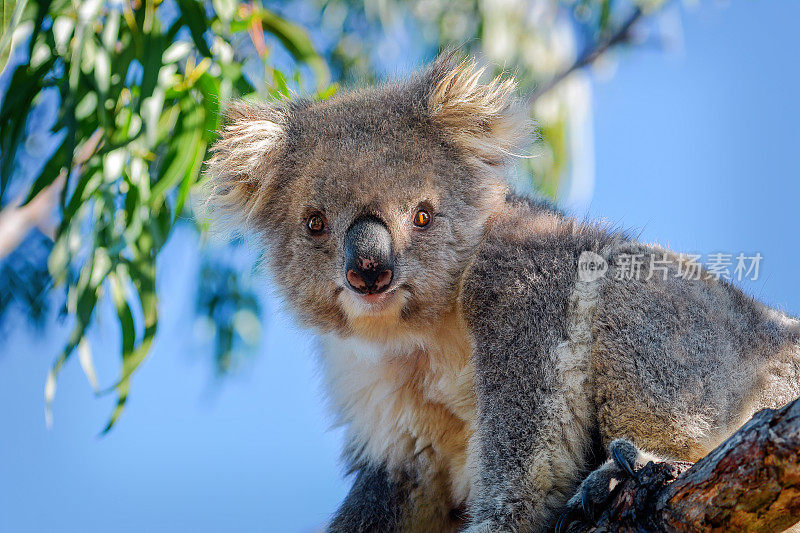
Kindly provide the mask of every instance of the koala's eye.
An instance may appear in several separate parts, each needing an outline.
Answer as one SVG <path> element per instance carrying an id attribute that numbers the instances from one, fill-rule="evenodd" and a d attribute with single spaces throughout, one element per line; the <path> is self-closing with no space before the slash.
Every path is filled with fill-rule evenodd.
<path id="1" fill-rule="evenodd" d="M 431 218 L 430 214 L 427 210 L 420 208 L 422 209 L 418 209 L 414 215 L 413 222 L 415 226 L 419 228 L 423 228 L 429 225 Z"/>
<path id="2" fill-rule="evenodd" d="M 313 235 L 318 235 L 322 234 L 325 229 L 326 225 L 326 221 L 324 216 L 320 213 L 314 213 L 308 217 L 306 224 L 309 232 Z"/>

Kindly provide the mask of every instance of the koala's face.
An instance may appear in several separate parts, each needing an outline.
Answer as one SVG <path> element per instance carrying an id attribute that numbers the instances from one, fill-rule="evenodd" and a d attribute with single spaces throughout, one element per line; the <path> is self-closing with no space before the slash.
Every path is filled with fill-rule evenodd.
<path id="1" fill-rule="evenodd" d="M 448 102 L 432 102 L 446 74 L 465 74 L 464 66 L 451 67 L 445 72 L 432 72 L 407 84 L 350 94 L 322 103 L 298 102 L 282 108 L 239 108 L 226 129 L 209 166 L 217 187 L 215 199 L 230 209 L 246 212 L 248 222 L 260 231 L 266 241 L 266 257 L 282 295 L 306 325 L 345 336 L 354 334 L 374 340 L 386 340 L 420 328 L 453 306 L 464 269 L 479 244 L 488 218 L 506 193 L 503 183 L 493 172 L 503 158 L 496 149 L 508 150 L 508 141 L 488 138 L 500 127 L 473 111 L 466 128 L 479 129 L 466 137 L 448 129 L 448 124 L 430 109 L 433 104 L 442 109 Z M 472 92 L 494 90 L 492 96 L 499 99 L 498 86 L 480 86 L 473 80 Z M 496 110 L 499 117 L 508 112 L 508 102 Z"/>
<path id="2" fill-rule="evenodd" d="M 264 207 L 277 215 L 266 232 L 273 271 L 285 297 L 301 314 L 305 322 L 324 328 L 366 330 L 377 334 L 375 322 L 402 321 L 410 327 L 422 321 L 433 320 L 452 301 L 467 260 L 479 242 L 492 200 L 502 191 L 498 182 L 479 175 L 433 133 L 395 124 L 379 132 L 386 117 L 335 104 L 296 111 L 287 128 L 291 145 L 280 167 L 286 174 L 284 185 Z"/>

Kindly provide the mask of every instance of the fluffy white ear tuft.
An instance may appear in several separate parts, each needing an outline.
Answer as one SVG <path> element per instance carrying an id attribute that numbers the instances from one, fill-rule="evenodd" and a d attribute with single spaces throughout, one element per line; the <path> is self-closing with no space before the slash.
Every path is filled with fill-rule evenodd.
<path id="1" fill-rule="evenodd" d="M 233 218 L 248 225 L 256 224 L 255 219 L 261 208 L 271 197 L 276 173 L 275 162 L 284 144 L 286 115 L 284 111 L 268 104 L 256 105 L 239 102 L 230 106 L 225 113 L 224 125 L 220 132 L 220 137 L 211 148 L 212 155 L 207 162 L 206 174 L 208 178 L 206 195 L 208 208 L 213 212 Z"/>
<path id="2" fill-rule="evenodd" d="M 428 100 L 428 112 L 435 123 L 447 132 L 456 144 L 485 164 L 492 166 L 500 166 L 530 141 L 533 127 L 525 109 L 514 95 L 517 83 L 512 79 L 499 76 L 486 83 L 480 81 L 486 67 L 478 67 L 474 60 L 457 61 L 452 52 L 439 57 L 429 69 L 427 81 L 430 85 Z"/>

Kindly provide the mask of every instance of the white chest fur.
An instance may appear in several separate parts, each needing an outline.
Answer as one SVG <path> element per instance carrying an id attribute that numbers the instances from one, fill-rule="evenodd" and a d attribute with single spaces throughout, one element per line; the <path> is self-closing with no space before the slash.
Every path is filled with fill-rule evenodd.
<path id="1" fill-rule="evenodd" d="M 321 337 L 322 361 L 327 392 L 338 423 L 346 428 L 346 439 L 359 458 L 374 464 L 386 464 L 390 469 L 412 466 L 423 476 L 438 477 L 445 476 L 455 506 L 466 501 L 469 495 L 473 468 L 469 467 L 469 442 L 473 434 L 476 410 L 470 340 L 459 319 L 442 320 L 442 326 L 428 336 L 383 344 L 370 343 L 356 338 L 343 338 L 333 335 Z"/>

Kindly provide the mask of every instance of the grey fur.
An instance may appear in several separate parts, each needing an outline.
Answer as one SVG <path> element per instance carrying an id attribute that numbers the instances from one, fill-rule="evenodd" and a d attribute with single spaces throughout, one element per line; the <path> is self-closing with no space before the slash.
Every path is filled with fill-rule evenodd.
<path id="1" fill-rule="evenodd" d="M 709 278 L 617 280 L 623 254 L 667 252 L 602 226 L 576 222 L 544 203 L 506 193 L 502 167 L 528 133 L 507 81 L 478 84 L 476 68 L 447 56 L 410 80 L 337 96 L 330 101 L 234 107 L 209 166 L 210 204 L 262 234 L 267 262 L 282 295 L 301 323 L 318 331 L 323 345 L 322 362 L 334 410 L 348 437 L 345 459 L 356 477 L 352 490 L 332 522 L 330 531 L 453 531 L 460 527 L 460 509 L 466 508 L 469 531 L 541 531 L 551 526 L 587 473 L 605 461 L 603 447 L 619 437 L 666 457 L 694 461 L 731 433 L 758 408 L 778 406 L 800 395 L 800 323 L 749 298 L 732 285 Z M 350 293 L 344 280 L 342 239 L 353 220 L 366 214 L 381 219 L 393 236 L 396 269 L 386 311 L 375 311 Z M 607 275 L 596 281 L 578 281 L 577 262 L 586 250 L 604 257 L 610 265 Z M 324 212 L 328 224 L 324 235 L 310 236 L 303 225 L 310 212 Z M 409 223 L 419 205 L 433 213 L 433 223 L 422 232 Z M 598 485 L 610 480 L 609 467 L 601 467 Z"/>

